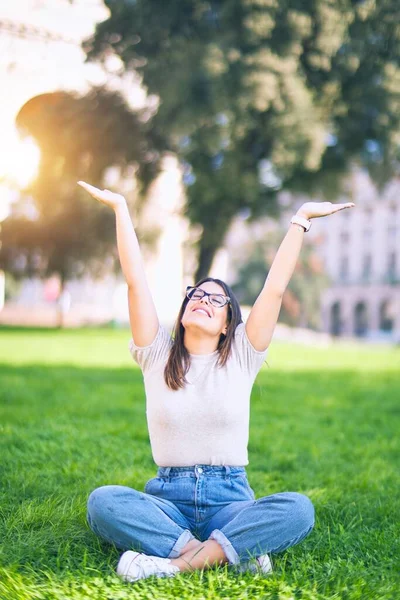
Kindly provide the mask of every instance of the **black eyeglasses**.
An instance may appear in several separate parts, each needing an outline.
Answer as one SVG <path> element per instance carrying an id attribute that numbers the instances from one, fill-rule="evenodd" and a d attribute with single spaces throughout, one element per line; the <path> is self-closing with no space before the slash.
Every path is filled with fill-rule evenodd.
<path id="1" fill-rule="evenodd" d="M 194 301 L 199 300 L 205 296 L 207 296 L 210 302 L 213 306 L 221 308 L 230 302 L 230 297 L 221 294 L 213 293 L 206 293 L 202 288 L 188 286 L 186 289 L 186 295 L 188 299 Z"/>

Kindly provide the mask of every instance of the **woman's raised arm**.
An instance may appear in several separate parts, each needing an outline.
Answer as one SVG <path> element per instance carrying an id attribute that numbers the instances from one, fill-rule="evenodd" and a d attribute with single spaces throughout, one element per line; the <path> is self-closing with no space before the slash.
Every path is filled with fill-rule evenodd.
<path id="1" fill-rule="evenodd" d="M 301 225 L 291 224 L 289 229 L 278 250 L 261 292 L 252 308 L 246 323 L 246 332 L 249 340 L 256 350 L 263 351 L 269 346 L 278 318 L 284 293 L 294 271 L 302 245 L 305 230 Z M 344 209 L 353 207 L 354 203 L 336 204 L 329 202 L 316 203 L 308 201 L 298 210 L 297 215 L 308 220 L 314 218 L 327 216 Z"/>
<path id="2" fill-rule="evenodd" d="M 90 193 L 93 197 L 114 210 L 116 219 L 117 246 L 122 270 L 128 286 L 128 301 L 130 322 L 133 340 L 137 346 L 146 346 L 151 344 L 155 338 L 159 327 L 159 322 L 153 299 L 147 281 L 143 265 L 141 253 L 137 237 L 130 216 L 125 198 L 108 190 L 101 190 L 82 181 L 77 183 Z"/>

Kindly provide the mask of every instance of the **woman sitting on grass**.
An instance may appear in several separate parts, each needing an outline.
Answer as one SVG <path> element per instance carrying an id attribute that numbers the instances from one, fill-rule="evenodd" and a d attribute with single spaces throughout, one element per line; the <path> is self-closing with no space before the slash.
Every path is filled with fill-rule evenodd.
<path id="1" fill-rule="evenodd" d="M 231 289 L 220 279 L 205 278 L 188 288 L 177 319 L 173 341 L 159 322 L 143 268 L 139 246 L 124 197 L 120 195 L 79 182 L 93 197 L 114 209 L 116 217 L 117 241 L 121 266 L 128 285 L 129 312 L 132 335 L 130 352 L 143 371 L 146 396 L 146 412 L 153 458 L 158 467 L 157 476 L 147 481 L 144 493 L 125 486 L 107 485 L 92 491 L 88 503 L 88 522 L 95 533 L 123 550 L 116 572 L 128 582 L 152 576 L 173 576 L 179 572 L 228 563 L 240 570 L 268 572 L 272 570 L 269 554 L 281 552 L 304 539 L 314 526 L 314 508 L 307 496 L 292 492 L 277 493 L 256 500 L 246 475 L 250 395 L 255 378 L 265 359 L 281 307 L 282 297 L 294 270 L 305 232 L 311 225 L 309 219 L 332 214 L 355 204 L 306 203 L 297 212 L 278 251 L 263 288 L 244 325 L 239 305 Z"/>

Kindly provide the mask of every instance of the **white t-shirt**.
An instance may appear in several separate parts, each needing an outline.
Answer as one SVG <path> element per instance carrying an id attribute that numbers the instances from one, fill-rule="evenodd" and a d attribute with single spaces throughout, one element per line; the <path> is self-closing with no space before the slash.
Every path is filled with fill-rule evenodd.
<path id="1" fill-rule="evenodd" d="M 248 443 L 251 389 L 257 374 L 266 358 L 267 350 L 257 352 L 251 344 L 247 336 L 244 323 L 237 325 L 229 359 L 224 367 L 217 367 L 218 351 L 205 355 L 190 355 L 191 366 L 185 378 L 190 382 L 185 388 L 174 391 L 167 387 L 164 378 L 164 370 L 173 341 L 164 327 L 160 325 L 157 335 L 152 344 L 146 347 L 137 347 L 132 339 L 129 344 L 130 354 L 142 369 L 146 395 L 146 414 L 154 462 L 159 466 L 191 466 L 199 464 L 214 465 L 243 466 L 248 465 Z"/>

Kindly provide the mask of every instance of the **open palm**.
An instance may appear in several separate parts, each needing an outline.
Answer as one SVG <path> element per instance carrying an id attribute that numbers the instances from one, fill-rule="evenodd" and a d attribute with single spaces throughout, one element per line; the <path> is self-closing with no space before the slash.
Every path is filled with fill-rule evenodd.
<path id="1" fill-rule="evenodd" d="M 101 190 L 83 181 L 79 181 L 78 184 L 87 191 L 95 198 L 104 204 L 110 207 L 115 209 L 119 205 L 125 203 L 125 197 L 119 194 L 114 193 L 107 189 Z"/>
<path id="2" fill-rule="evenodd" d="M 330 202 L 308 202 L 303 204 L 297 213 L 300 216 L 302 216 L 308 219 L 326 216 L 333 214 L 339 211 L 347 208 L 351 208 L 355 206 L 355 204 L 351 202 L 348 203 L 334 204 Z"/>

